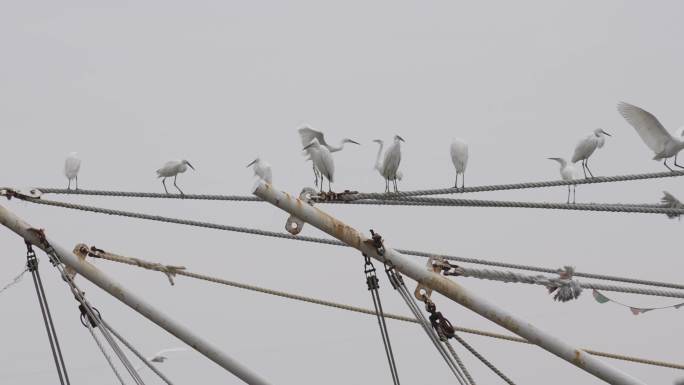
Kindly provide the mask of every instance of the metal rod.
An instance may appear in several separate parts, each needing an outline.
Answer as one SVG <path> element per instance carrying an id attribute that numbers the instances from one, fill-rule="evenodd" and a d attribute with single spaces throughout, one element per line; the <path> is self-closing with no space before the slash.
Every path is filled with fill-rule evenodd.
<path id="1" fill-rule="evenodd" d="M 255 195 L 310 224 L 367 255 L 382 262 L 386 260 L 392 262 L 396 270 L 415 280 L 425 286 L 438 292 L 495 323 L 524 338 L 559 357 L 611 384 L 628 385 L 645 384 L 639 380 L 611 366 L 581 350 L 545 332 L 479 296 L 467 290 L 456 282 L 429 270 L 423 265 L 409 257 L 397 252 L 386 244 L 384 255 L 380 256 L 372 241 L 355 229 L 324 212 L 284 192 L 278 191 L 269 184 L 259 181 L 254 188 Z"/>
<path id="2" fill-rule="evenodd" d="M 72 252 L 51 240 L 47 239 L 47 244 L 41 237 L 40 231 L 32 227 L 7 209 L 0 205 L 0 223 L 34 245 L 46 251 L 51 246 L 64 264 L 74 269 L 79 274 L 165 330 L 178 338 L 246 383 L 252 385 L 269 385 L 267 381 L 251 370 L 219 350 L 216 346 L 198 336 L 190 329 L 178 323 L 143 300 L 134 293 L 118 283 L 89 263 L 78 259 Z"/>

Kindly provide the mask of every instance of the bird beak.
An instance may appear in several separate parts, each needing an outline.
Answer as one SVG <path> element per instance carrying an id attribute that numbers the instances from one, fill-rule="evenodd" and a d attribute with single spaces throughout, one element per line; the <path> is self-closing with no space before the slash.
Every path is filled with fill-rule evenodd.
<path id="1" fill-rule="evenodd" d="M 608 133 L 602 129 L 601 128 L 601 132 L 606 135 L 609 136 L 613 137 L 612 136 L 612 135 Z"/>
<path id="2" fill-rule="evenodd" d="M 357 145 L 359 145 L 361 144 L 353 140 L 349 139 L 348 141 L 351 143 L 353 143 Z"/>
<path id="3" fill-rule="evenodd" d="M 195 171 L 197 170 L 188 162 L 187 161 L 187 165 L 192 169 Z"/>
<path id="4" fill-rule="evenodd" d="M 553 158 L 548 158 L 546 159 L 551 160 L 558 161 L 559 159 L 560 158 L 555 158 L 551 157 Z"/>
<path id="5" fill-rule="evenodd" d="M 309 144 L 302 149 L 305 150 L 309 148 L 313 145 L 313 142 Z"/>
<path id="6" fill-rule="evenodd" d="M 397 135 L 397 138 L 403 142 L 405 142 L 405 141 L 401 136 Z"/>
<path id="7" fill-rule="evenodd" d="M 248 168 L 254 164 L 255 162 L 256 164 L 257 159 L 255 159 L 246 166 Z"/>

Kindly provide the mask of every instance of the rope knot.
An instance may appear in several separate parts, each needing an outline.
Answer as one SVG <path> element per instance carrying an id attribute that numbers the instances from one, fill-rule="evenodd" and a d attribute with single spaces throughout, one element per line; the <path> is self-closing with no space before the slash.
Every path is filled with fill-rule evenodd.
<path id="1" fill-rule="evenodd" d="M 556 292 L 554 296 L 554 300 L 562 302 L 567 302 L 571 300 L 576 299 L 582 294 L 582 288 L 579 282 L 573 279 L 575 269 L 571 266 L 565 266 L 557 271 L 560 276 L 556 279 L 551 280 L 547 286 L 550 294 Z"/>

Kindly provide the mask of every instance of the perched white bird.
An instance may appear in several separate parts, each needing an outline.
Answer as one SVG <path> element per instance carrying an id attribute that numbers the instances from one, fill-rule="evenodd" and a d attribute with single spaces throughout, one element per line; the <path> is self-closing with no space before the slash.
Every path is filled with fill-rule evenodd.
<path id="1" fill-rule="evenodd" d="M 163 178 L 162 183 L 166 193 L 168 194 L 167 188 L 165 184 L 165 180 L 169 177 L 174 177 L 173 183 L 182 196 L 184 194 L 182 190 L 178 187 L 176 183 L 177 176 L 179 173 L 183 173 L 187 170 L 188 166 L 194 170 L 196 169 L 186 160 L 177 160 L 175 161 L 170 161 L 164 164 L 161 168 L 156 171 L 158 178 Z"/>
<path id="2" fill-rule="evenodd" d="M 669 170 L 674 171 L 667 163 L 667 159 L 674 157 L 674 165 L 680 168 L 684 167 L 677 164 L 677 155 L 684 147 L 684 141 L 679 137 L 672 136 L 657 119 L 654 115 L 636 106 L 624 102 L 618 103 L 618 110 L 628 123 L 634 127 L 641 138 L 651 150 L 655 153 L 654 160 L 663 160 L 663 163 Z"/>
<path id="3" fill-rule="evenodd" d="M 329 181 L 329 192 L 331 192 L 331 185 L 334 181 L 334 161 L 331 152 L 325 147 L 320 144 L 317 138 L 315 138 L 302 150 L 313 149 L 313 151 L 309 152 L 314 166 L 321 174 L 320 183 L 320 191 L 323 192 L 323 176 Z"/>
<path id="4" fill-rule="evenodd" d="M 269 184 L 272 184 L 272 172 L 271 165 L 267 162 L 263 160 L 258 156 L 256 159 L 247 165 L 248 168 L 253 165 L 254 175 L 259 177 L 262 180 Z"/>
<path id="5" fill-rule="evenodd" d="M 169 348 L 161 350 L 153 355 L 145 358 L 148 361 L 158 363 L 162 363 L 168 359 L 167 354 L 173 352 L 178 352 L 185 351 L 188 349 L 181 347 L 177 348 Z M 146 367 L 147 366 L 143 365 L 134 369 L 137 371 Z"/>
<path id="6" fill-rule="evenodd" d="M 389 185 L 391 180 L 393 183 L 395 193 L 398 191 L 397 180 L 401 178 L 401 174 L 398 169 L 401 161 L 401 143 L 405 140 L 398 135 L 395 135 L 393 142 L 387 149 L 384 154 L 382 164 L 377 164 L 376 166 L 385 180 L 386 184 L 385 192 L 390 192 Z M 377 140 L 377 142 L 382 143 L 381 141 Z"/>
<path id="7" fill-rule="evenodd" d="M 81 164 L 81 160 L 77 156 L 77 152 L 71 152 L 67 157 L 65 161 L 64 168 L 64 173 L 68 180 L 68 189 L 70 189 L 72 179 L 75 180 L 75 189 L 78 189 L 78 173 L 80 169 Z"/>
<path id="8" fill-rule="evenodd" d="M 467 165 L 468 159 L 468 147 L 467 143 L 459 139 L 453 139 L 450 148 L 450 152 L 452 161 L 455 168 L 456 174 L 456 178 L 454 188 L 458 188 L 458 175 L 461 174 L 462 176 L 462 183 L 461 188 L 465 187 L 464 186 L 464 176 Z"/>
<path id="9" fill-rule="evenodd" d="M 562 180 L 569 181 L 574 180 L 575 176 L 576 170 L 573 164 L 568 162 L 562 158 L 547 158 L 555 161 L 560 164 L 560 173 Z M 573 195 L 573 203 L 575 203 L 576 193 L 576 185 L 574 184 L 572 185 Z M 571 202 L 570 201 L 570 195 L 571 185 L 568 185 L 568 190 L 567 203 Z"/>
<path id="10" fill-rule="evenodd" d="M 376 139 L 372 141 L 379 144 L 379 146 L 374 167 L 375 171 L 376 169 L 382 178 L 387 181 L 383 173 L 383 165 L 381 160 L 383 148 L 384 146 L 384 141 L 379 139 Z M 400 169 L 396 172 L 397 180 L 401 181 L 403 178 L 403 173 Z"/>
<path id="11" fill-rule="evenodd" d="M 594 153 L 597 148 L 602 148 L 605 142 L 605 135 L 612 136 L 601 128 L 595 130 L 589 135 L 578 142 L 576 146 L 571 160 L 573 164 L 581 160 L 582 162 L 582 166 L 585 178 L 587 178 L 586 172 L 588 171 L 591 177 L 594 177 L 588 166 L 588 158 Z"/>
<path id="12" fill-rule="evenodd" d="M 341 151 L 344 147 L 346 143 L 352 143 L 358 145 L 360 143 L 348 138 L 343 138 L 338 146 L 329 145 L 325 140 L 324 135 L 322 132 L 315 130 L 307 126 L 297 129 L 301 140 L 302 146 L 308 146 L 314 138 L 317 139 L 320 146 L 327 148 L 330 153 Z M 312 146 L 306 150 L 304 150 L 308 160 L 312 160 L 313 163 L 313 158 L 312 154 L 315 150 Z M 315 178 L 315 185 L 318 185 L 318 179 L 320 175 L 320 170 L 317 170 L 315 164 L 312 165 Z"/>

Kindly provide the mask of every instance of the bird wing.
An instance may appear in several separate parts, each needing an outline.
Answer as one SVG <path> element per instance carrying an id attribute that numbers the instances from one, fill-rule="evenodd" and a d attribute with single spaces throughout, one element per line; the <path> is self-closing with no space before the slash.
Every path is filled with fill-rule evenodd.
<path id="1" fill-rule="evenodd" d="M 319 144 L 323 146 L 328 146 L 324 138 L 324 134 L 322 132 L 312 129 L 308 127 L 303 127 L 298 130 L 303 147 L 311 143 L 314 138 L 318 139 Z"/>
<path id="2" fill-rule="evenodd" d="M 383 175 L 387 178 L 395 178 L 401 159 L 401 153 L 397 144 L 393 143 L 386 151 L 384 160 L 383 165 Z"/>
<path id="3" fill-rule="evenodd" d="M 657 154 L 663 151 L 665 143 L 669 140 L 672 140 L 672 137 L 657 119 L 654 115 L 636 106 L 624 102 L 618 103 L 618 110 L 628 123 L 634 127 L 639 135 L 649 148 Z"/>
<path id="4" fill-rule="evenodd" d="M 572 163 L 574 163 L 580 160 L 588 158 L 595 150 L 598 144 L 593 134 L 591 134 L 578 142 L 575 148 L 573 155 L 571 159 Z"/>
<path id="5" fill-rule="evenodd" d="M 463 172 L 467 166 L 468 158 L 468 147 L 466 143 L 462 141 L 458 140 L 454 140 L 451 145 L 450 151 L 451 153 L 452 162 L 457 170 L 458 172 Z"/>
<path id="6" fill-rule="evenodd" d="M 161 350 L 158 352 L 153 356 L 148 358 L 148 360 L 154 359 L 153 358 L 167 353 L 174 352 L 186 351 L 188 349 L 183 347 L 182 347 L 179 347 L 175 348 L 169 348 Z"/>

